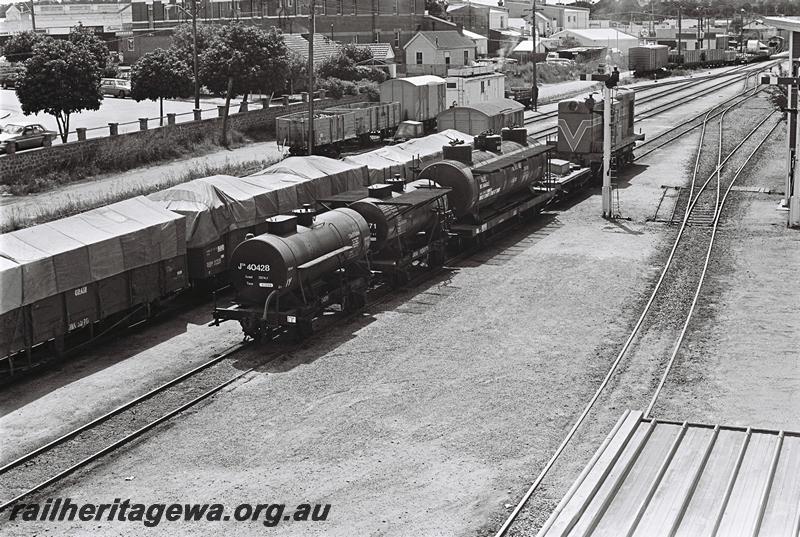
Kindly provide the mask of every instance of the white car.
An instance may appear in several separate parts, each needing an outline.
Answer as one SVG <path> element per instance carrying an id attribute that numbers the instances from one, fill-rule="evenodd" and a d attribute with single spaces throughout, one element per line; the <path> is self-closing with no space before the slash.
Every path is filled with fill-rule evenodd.
<path id="1" fill-rule="evenodd" d="M 547 54 L 546 61 L 547 63 L 563 65 L 574 65 L 575 63 L 574 61 L 569 59 L 560 57 L 557 52 L 551 52 Z"/>

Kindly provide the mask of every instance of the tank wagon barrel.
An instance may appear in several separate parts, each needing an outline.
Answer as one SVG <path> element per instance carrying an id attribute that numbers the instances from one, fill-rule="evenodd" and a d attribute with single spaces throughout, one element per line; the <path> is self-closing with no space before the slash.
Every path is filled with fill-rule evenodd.
<path id="1" fill-rule="evenodd" d="M 372 252 L 379 252 L 388 244 L 402 238 L 412 236 L 421 231 L 431 228 L 447 209 L 446 195 L 450 189 L 432 188 L 429 181 L 418 180 L 408 184 L 399 192 L 395 191 L 381 197 L 368 197 L 354 202 L 349 207 L 361 214 L 369 224 L 372 234 Z"/>
<path id="2" fill-rule="evenodd" d="M 297 217 L 284 215 L 268 219 L 269 232 L 246 240 L 236 247 L 231 258 L 232 272 L 231 281 L 240 298 L 250 303 L 263 303 L 272 290 L 285 291 L 292 290 L 327 273 L 344 267 L 350 263 L 365 256 L 369 245 L 370 232 L 368 224 L 360 214 L 353 210 L 342 208 L 321 214 L 310 227 L 297 226 Z"/>
<path id="3" fill-rule="evenodd" d="M 477 137 L 475 149 L 468 145 L 444 147 L 445 160 L 429 165 L 420 172 L 419 178 L 429 180 L 442 187 L 451 189 L 448 198 L 450 206 L 457 218 L 472 214 L 476 216 L 481 209 L 503 197 L 529 188 L 536 182 L 542 180 L 549 148 L 545 146 L 527 146 L 526 129 L 504 129 L 505 140 L 500 136 L 494 135 Z"/>

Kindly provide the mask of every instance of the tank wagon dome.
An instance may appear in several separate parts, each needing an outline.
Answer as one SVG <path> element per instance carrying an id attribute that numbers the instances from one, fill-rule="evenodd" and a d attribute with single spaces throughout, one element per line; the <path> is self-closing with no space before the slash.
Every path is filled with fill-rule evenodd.
<path id="1" fill-rule="evenodd" d="M 268 232 L 244 241 L 235 248 L 231 257 L 231 281 L 241 300 L 253 303 L 263 303 L 271 292 L 295 289 L 306 279 L 312 280 L 322 274 L 331 272 L 365 256 L 370 244 L 370 231 L 368 223 L 358 212 L 343 208 L 320 214 L 311 227 L 296 226 L 296 218 L 283 215 L 269 220 L 273 233 Z M 286 232 L 278 235 L 278 228 L 287 228 Z"/>

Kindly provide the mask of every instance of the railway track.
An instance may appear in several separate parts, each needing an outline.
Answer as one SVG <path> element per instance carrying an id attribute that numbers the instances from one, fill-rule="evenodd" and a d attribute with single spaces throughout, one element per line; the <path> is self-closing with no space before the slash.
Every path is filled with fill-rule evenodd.
<path id="1" fill-rule="evenodd" d="M 677 323 L 676 338 L 657 385 L 652 392 L 645 417 L 650 416 L 682 346 L 700 295 L 708 269 L 716 235 L 729 193 L 742 172 L 780 124 L 780 120 L 769 126 L 770 119 L 776 115 L 776 111 L 772 111 L 760 120 L 727 155 L 723 157 L 723 123 L 727 112 L 741 105 L 746 98 L 728 106 L 718 114 L 712 109 L 705 115 L 687 202 L 681 223 L 670 252 L 649 298 L 631 332 L 593 395 L 541 471 L 496 533 L 496 537 L 506 536 L 523 509 L 564 452 L 569 443 L 595 406 L 622 362 L 630 354 L 637 339 L 641 337 L 646 322 L 675 310 L 681 314 L 668 320 L 673 324 Z M 716 164 L 703 182 L 697 180 L 702 168 L 701 155 L 708 126 L 714 121 L 719 121 Z M 759 133 L 765 131 L 732 174 L 726 165 L 734 158 L 740 158 L 739 150 Z M 676 285 L 678 292 L 664 298 L 667 279 L 677 277 L 680 285 Z M 704 247 L 705 255 L 700 263 L 694 258 L 692 250 L 697 250 L 698 246 Z M 677 299 L 679 307 L 670 307 L 669 298 Z M 685 251 L 680 250 L 688 243 Z"/>
<path id="2" fill-rule="evenodd" d="M 731 76 L 740 75 L 734 82 L 741 80 L 741 72 L 754 69 L 749 65 L 740 65 L 718 74 L 673 81 L 665 81 L 651 86 L 630 88 L 637 93 L 654 91 L 656 93 L 637 99 L 637 103 L 645 103 L 660 99 L 686 90 L 714 80 Z M 525 126 L 555 118 L 558 114 L 557 110 L 552 110 L 530 118 L 524 122 Z M 668 86 L 679 86 L 676 88 L 671 88 Z"/>
<path id="3" fill-rule="evenodd" d="M 750 78 L 758 75 L 763 69 L 769 67 L 765 63 L 761 68 L 747 73 L 740 74 L 734 78 L 701 90 L 689 97 L 681 97 L 638 112 L 634 118 L 638 121 L 645 120 L 674 109 L 687 103 L 704 97 L 722 88 L 745 81 L 746 85 Z M 558 126 L 549 126 L 528 134 L 539 140 L 545 140 L 557 134 L 558 130 Z M 644 103 L 663 98 L 667 94 L 659 94 L 653 96 Z M 643 101 L 637 101 L 637 105 L 641 104 Z M 688 88 L 682 88 L 682 91 Z"/>
<path id="4" fill-rule="evenodd" d="M 274 362 L 298 347 L 298 343 L 282 343 L 281 339 L 288 339 L 288 333 L 275 332 L 265 339 L 278 345 L 266 355 L 254 360 L 243 360 L 249 365 L 243 369 L 233 358 L 254 344 L 250 341 L 236 344 L 191 370 L 176 377 L 87 423 L 7 463 L 0 468 L 0 512 L 116 451 L 163 423 L 188 410 L 261 367 Z M 362 308 L 344 316 L 321 320 L 322 326 L 300 344 L 306 344 L 321 337 L 334 328 L 343 326 L 385 302 L 397 298 L 396 290 L 417 287 L 449 271 L 450 267 L 473 255 L 483 248 L 483 244 L 477 244 L 449 258 L 443 266 L 420 272 L 399 287 L 382 284 L 370 290 L 367 304 Z"/>

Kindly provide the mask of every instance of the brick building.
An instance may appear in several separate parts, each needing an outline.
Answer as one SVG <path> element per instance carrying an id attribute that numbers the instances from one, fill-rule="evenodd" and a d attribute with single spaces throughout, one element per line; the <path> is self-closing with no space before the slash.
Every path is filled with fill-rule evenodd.
<path id="1" fill-rule="evenodd" d="M 425 0 L 316 0 L 316 32 L 340 43 L 367 43 L 382 42 L 391 44 L 395 50 L 401 50 L 418 30 L 451 30 L 456 26 L 446 21 L 425 15 Z M 199 20 L 208 23 L 223 23 L 236 19 L 246 23 L 267 27 L 275 26 L 287 33 L 308 34 L 309 0 L 235 0 L 226 2 L 199 0 Z M 187 16 L 178 7 L 175 0 L 164 2 L 157 0 L 132 0 L 132 14 L 134 38 L 129 39 L 126 57 L 131 61 L 152 49 L 169 45 L 169 29 L 188 20 Z"/>

